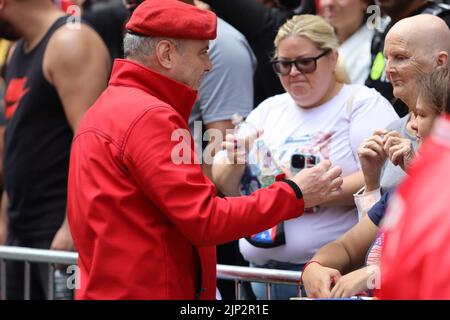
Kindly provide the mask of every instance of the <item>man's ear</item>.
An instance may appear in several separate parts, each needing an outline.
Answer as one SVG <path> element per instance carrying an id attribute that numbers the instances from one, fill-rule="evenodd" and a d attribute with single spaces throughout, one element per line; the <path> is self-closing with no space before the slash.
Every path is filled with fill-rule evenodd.
<path id="1" fill-rule="evenodd" d="M 157 60 L 161 67 L 165 69 L 171 69 L 174 61 L 174 54 L 176 50 L 176 49 L 173 43 L 168 40 L 162 40 L 157 43 L 155 50 Z"/>
<path id="2" fill-rule="evenodd" d="M 447 66 L 449 62 L 448 57 L 448 52 L 444 51 L 438 52 L 436 62 L 438 67 Z"/>
<path id="3" fill-rule="evenodd" d="M 0 0 L 0 11 L 4 9 L 5 5 L 5 1 L 7 0 Z"/>

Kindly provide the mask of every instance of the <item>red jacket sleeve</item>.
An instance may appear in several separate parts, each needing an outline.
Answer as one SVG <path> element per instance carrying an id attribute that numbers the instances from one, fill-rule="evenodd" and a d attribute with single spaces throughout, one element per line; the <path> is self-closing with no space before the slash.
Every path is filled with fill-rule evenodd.
<path id="1" fill-rule="evenodd" d="M 283 182 L 278 182 L 266 189 L 259 190 L 250 196 L 222 198 L 216 196 L 214 186 L 203 174 L 198 163 L 187 163 L 175 164 L 172 158 L 172 154 L 179 154 L 180 146 L 180 141 L 175 139 L 180 129 L 188 130 L 184 121 L 172 108 L 162 106 L 148 110 L 136 121 L 128 134 L 124 149 L 123 161 L 141 189 L 148 197 L 181 231 L 195 246 L 216 245 L 250 235 L 271 227 L 282 221 L 300 216 L 304 210 L 304 204 L 303 199 L 297 199 L 295 192 L 289 185 Z M 187 159 L 198 161 L 193 147 L 194 143 L 188 131 L 184 131 L 185 137 L 185 146 L 183 156 Z"/>

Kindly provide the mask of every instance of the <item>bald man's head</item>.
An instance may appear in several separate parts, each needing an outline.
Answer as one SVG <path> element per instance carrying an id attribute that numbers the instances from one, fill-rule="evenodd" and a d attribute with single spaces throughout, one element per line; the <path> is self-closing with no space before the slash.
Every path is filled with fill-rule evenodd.
<path id="1" fill-rule="evenodd" d="M 398 22 L 393 26 L 388 34 L 396 34 L 402 36 L 407 42 L 407 46 L 418 48 L 416 49 L 430 51 L 431 48 L 434 51 L 441 51 L 450 52 L 450 30 L 444 20 L 438 17 L 428 14 L 422 14 L 403 19 Z"/>
<path id="2" fill-rule="evenodd" d="M 415 85 L 417 78 L 422 75 L 429 73 L 439 66 L 445 66 L 449 64 L 450 40 L 450 30 L 443 20 L 435 16 L 424 14 L 400 20 L 394 25 L 386 36 L 384 53 L 387 60 L 386 73 L 394 88 L 394 96 L 403 100 L 410 108 L 414 107 L 417 97 L 417 92 Z"/>

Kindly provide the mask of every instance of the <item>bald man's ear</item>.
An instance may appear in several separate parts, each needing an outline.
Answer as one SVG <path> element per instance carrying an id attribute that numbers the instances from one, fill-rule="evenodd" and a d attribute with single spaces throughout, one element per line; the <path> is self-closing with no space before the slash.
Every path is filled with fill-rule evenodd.
<path id="1" fill-rule="evenodd" d="M 436 62 L 438 67 L 447 66 L 449 62 L 448 56 L 449 56 L 448 52 L 444 51 L 442 51 L 437 54 L 437 60 Z"/>
<path id="2" fill-rule="evenodd" d="M 171 41 L 167 40 L 160 40 L 156 46 L 155 51 L 156 59 L 159 64 L 162 68 L 167 69 L 167 70 L 172 68 L 174 60 L 173 61 L 176 50 L 175 46 Z"/>

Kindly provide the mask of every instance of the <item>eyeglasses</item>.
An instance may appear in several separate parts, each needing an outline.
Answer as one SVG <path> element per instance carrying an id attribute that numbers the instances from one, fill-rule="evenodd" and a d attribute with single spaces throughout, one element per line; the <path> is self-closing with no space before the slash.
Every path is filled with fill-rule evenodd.
<path id="1" fill-rule="evenodd" d="M 291 71 L 292 65 L 294 64 L 299 72 L 306 74 L 312 73 L 316 71 L 317 65 L 317 60 L 331 52 L 333 50 L 329 49 L 319 55 L 315 57 L 300 58 L 296 60 L 273 60 L 271 61 L 274 71 L 278 74 L 284 76 L 288 75 Z"/>

